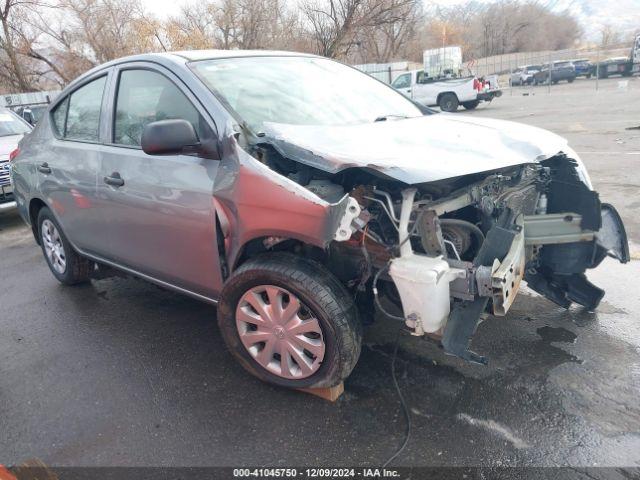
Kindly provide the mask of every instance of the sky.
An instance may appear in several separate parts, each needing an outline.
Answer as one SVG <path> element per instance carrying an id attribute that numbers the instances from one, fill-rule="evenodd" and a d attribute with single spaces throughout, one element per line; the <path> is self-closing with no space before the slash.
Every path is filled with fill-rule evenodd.
<path id="1" fill-rule="evenodd" d="M 624 36 L 640 27 L 640 0 L 547 0 L 543 2 L 552 5 L 556 11 L 569 10 L 579 20 L 585 32 L 585 36 L 590 40 L 597 40 L 599 32 L 605 24 L 610 24 L 621 31 Z M 143 4 L 149 11 L 154 12 L 160 19 L 179 13 L 181 5 L 193 2 L 195 0 L 142 0 Z M 467 2 L 465 0 L 423 0 L 429 4 L 436 4 L 444 6 L 450 6 Z M 491 0 L 479 0 L 483 1 L 493 1 Z"/>

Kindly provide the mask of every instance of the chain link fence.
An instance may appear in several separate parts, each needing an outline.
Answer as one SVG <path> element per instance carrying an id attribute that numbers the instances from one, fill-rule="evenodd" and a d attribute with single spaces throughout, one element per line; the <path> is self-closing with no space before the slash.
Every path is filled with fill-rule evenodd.
<path id="1" fill-rule="evenodd" d="M 606 76 L 609 72 L 602 73 L 599 68 L 607 68 L 601 64 L 608 59 L 618 57 L 624 57 L 629 58 L 632 46 L 628 43 L 614 45 L 606 48 L 580 48 L 549 51 L 523 52 L 492 56 L 468 61 L 462 65 L 462 76 L 473 75 L 480 77 L 497 75 L 501 88 L 506 89 L 511 88 L 510 79 L 512 72 L 520 67 L 532 65 L 539 66 L 561 61 L 580 60 L 588 60 L 593 66 L 593 88 L 598 89 L 599 77 Z M 390 84 L 399 76 L 409 71 L 422 69 L 423 65 L 416 62 L 400 61 L 389 63 L 377 63 L 354 65 L 354 67 L 380 80 Z M 554 82 L 546 82 L 546 86 L 550 89 Z"/>

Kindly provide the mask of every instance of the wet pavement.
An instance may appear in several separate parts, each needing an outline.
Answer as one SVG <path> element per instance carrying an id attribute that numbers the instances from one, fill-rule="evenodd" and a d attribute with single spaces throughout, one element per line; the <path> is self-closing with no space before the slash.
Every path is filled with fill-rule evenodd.
<path id="1" fill-rule="evenodd" d="M 0 213 L 0 269 L 3 281 L 0 304 L 0 463 L 10 464 L 36 457 L 51 465 L 114 466 L 381 465 L 401 443 L 406 425 L 389 373 L 397 324 L 380 319 L 367 331 L 361 359 L 345 386 L 346 392 L 334 405 L 305 394 L 265 385 L 247 374 L 226 351 L 218 331 L 213 307 L 132 278 L 112 278 L 77 287 L 62 287 L 52 277 L 32 236 L 15 213 Z M 599 466 L 636 467 L 640 465 L 640 296 L 635 282 L 640 276 L 640 261 L 622 265 L 608 259 L 589 278 L 608 292 L 597 314 L 577 308 L 566 311 L 524 289 L 506 318 L 490 317 L 480 325 L 471 347 L 491 361 L 487 367 L 468 364 L 448 356 L 432 341 L 402 335 L 396 368 L 400 385 L 410 408 L 413 427 L 411 441 L 393 465 L 432 466 Z M 616 182 L 638 186 L 639 170 L 602 174 L 604 160 L 584 157 L 604 198 L 618 196 Z M 629 154 L 630 159 L 611 156 L 607 161 L 612 169 L 640 159 Z M 629 221 L 637 195 L 624 200 L 621 214 Z M 495 102 L 490 109 L 505 113 L 509 104 Z M 640 229 L 631 228 L 634 245 L 639 244 Z"/>

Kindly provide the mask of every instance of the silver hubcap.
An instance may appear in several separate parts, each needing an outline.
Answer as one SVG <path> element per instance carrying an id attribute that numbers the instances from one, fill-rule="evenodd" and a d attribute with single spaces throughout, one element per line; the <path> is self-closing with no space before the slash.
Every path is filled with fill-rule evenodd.
<path id="1" fill-rule="evenodd" d="M 60 235 L 54 223 L 47 219 L 43 221 L 41 228 L 42 232 L 41 233 L 44 249 L 49 262 L 53 269 L 60 274 L 64 274 L 66 267 L 66 256 Z"/>
<path id="2" fill-rule="evenodd" d="M 261 366 L 277 376 L 288 379 L 302 379 L 310 376 L 320 368 L 325 352 L 325 344 L 319 322 L 312 313 L 294 294 L 280 287 L 269 285 L 255 287 L 246 292 L 239 301 L 236 313 L 236 324 L 241 341 L 248 352 Z"/>

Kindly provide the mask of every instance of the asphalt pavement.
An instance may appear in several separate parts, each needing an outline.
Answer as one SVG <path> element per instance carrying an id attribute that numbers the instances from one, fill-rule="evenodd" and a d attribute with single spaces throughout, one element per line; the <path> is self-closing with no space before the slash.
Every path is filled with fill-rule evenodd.
<path id="1" fill-rule="evenodd" d="M 402 442 L 406 425 L 389 372 L 397 324 L 380 319 L 367 330 L 361 359 L 345 386 L 345 394 L 334 404 L 306 394 L 269 386 L 248 375 L 227 353 L 216 327 L 216 308 L 132 278 L 111 278 L 76 287 L 61 287 L 51 275 L 30 231 L 13 211 L 0 214 L 0 463 L 15 464 L 35 457 L 53 466 L 100 466 L 381 465 Z M 640 297 L 636 281 L 640 276 L 640 261 L 621 265 L 610 259 L 588 277 L 608 292 L 596 314 L 576 308 L 566 311 L 525 289 L 507 316 L 483 321 L 473 341 L 473 349 L 489 358 L 486 368 L 445 356 L 437 344 L 421 339 L 402 335 L 396 364 L 400 386 L 410 409 L 413 429 L 410 443 L 393 465 L 420 466 L 599 466 L 636 467 L 640 465 Z M 639 125 L 640 79 L 631 79 L 624 91 L 613 78 L 603 82 L 597 95 L 586 80 L 555 88 L 550 95 L 538 89 L 520 89 L 474 111 L 458 114 L 493 116 L 543 126 L 566 136 L 581 154 L 603 199 L 618 206 L 628 226 L 636 259 L 640 242 L 639 197 L 640 130 L 625 129 Z M 624 470 L 607 472 L 627 479 Z"/>

